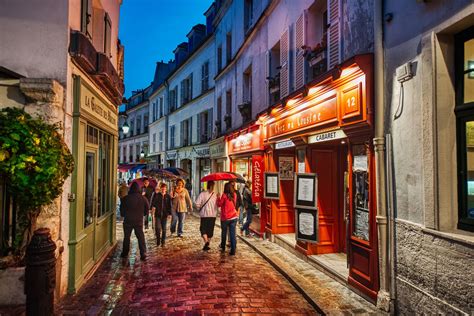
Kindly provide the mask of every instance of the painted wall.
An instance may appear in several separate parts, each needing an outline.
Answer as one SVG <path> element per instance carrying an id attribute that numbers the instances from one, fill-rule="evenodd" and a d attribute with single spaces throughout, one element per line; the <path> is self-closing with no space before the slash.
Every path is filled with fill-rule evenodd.
<path id="1" fill-rule="evenodd" d="M 470 313 L 469 300 L 474 275 L 471 270 L 465 268 L 474 258 L 474 234 L 457 230 L 457 180 L 456 129 L 454 110 L 454 34 L 474 24 L 474 6 L 471 1 L 419 2 L 404 0 L 385 2 L 384 14 L 393 14 L 393 20 L 384 24 L 386 107 L 386 131 L 393 136 L 393 165 L 395 190 L 397 273 L 397 310 L 402 314 L 440 312 L 450 314 Z M 397 73 L 410 61 L 413 78 L 402 83 L 397 80 Z"/>

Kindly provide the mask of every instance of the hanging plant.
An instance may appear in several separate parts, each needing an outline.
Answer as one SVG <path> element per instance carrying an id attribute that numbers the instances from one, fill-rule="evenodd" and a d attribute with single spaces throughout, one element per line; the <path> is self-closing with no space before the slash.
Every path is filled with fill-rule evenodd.
<path id="1" fill-rule="evenodd" d="M 17 217 L 18 232 L 13 245 L 16 255 L 23 258 L 25 248 L 29 241 L 35 228 L 36 220 L 41 211 L 41 207 L 51 203 L 62 193 L 62 189 L 65 179 L 72 173 L 74 163 L 73 158 L 60 133 L 61 129 L 59 124 L 50 124 L 39 118 L 33 118 L 23 110 L 15 108 L 0 109 L 0 175 L 6 179 L 9 192 L 13 195 L 19 206 Z"/>

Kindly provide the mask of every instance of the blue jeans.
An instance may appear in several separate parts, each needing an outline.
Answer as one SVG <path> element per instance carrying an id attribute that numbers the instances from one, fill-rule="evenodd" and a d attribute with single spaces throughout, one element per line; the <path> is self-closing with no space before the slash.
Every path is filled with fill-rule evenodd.
<path id="1" fill-rule="evenodd" d="M 185 220 L 186 213 L 184 212 L 179 212 L 177 213 L 178 217 L 178 236 L 182 235 L 183 234 L 184 218 Z"/>
<path id="2" fill-rule="evenodd" d="M 230 242 L 231 246 L 230 252 L 231 254 L 235 254 L 236 246 L 236 227 L 238 219 L 234 219 L 225 221 L 221 221 L 221 246 L 220 244 L 221 249 L 225 250 L 227 234 L 228 230 L 230 231 Z"/>
<path id="3" fill-rule="evenodd" d="M 171 235 L 172 234 L 176 232 L 176 227 L 178 220 L 178 216 L 176 211 L 172 211 L 172 218 L 170 228 Z"/>
<path id="4" fill-rule="evenodd" d="M 155 233 L 158 246 L 160 243 L 164 245 L 166 240 L 166 231 L 167 221 L 167 217 L 161 218 L 157 217 L 156 216 L 154 226 L 155 224 Z"/>
<path id="5" fill-rule="evenodd" d="M 249 230 L 250 225 L 252 221 L 252 209 L 250 208 L 248 209 L 247 210 L 247 214 L 246 221 L 241 229 L 243 231 L 245 231 L 246 235 L 248 235 L 250 231 Z"/>

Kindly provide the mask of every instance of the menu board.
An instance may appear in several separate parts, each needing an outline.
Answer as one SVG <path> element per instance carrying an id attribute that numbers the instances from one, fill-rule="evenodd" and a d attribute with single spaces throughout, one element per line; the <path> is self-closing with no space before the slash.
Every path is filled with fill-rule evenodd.
<path id="1" fill-rule="evenodd" d="M 294 203 L 294 207 L 297 208 L 313 209 L 314 211 L 317 207 L 317 187 L 318 183 L 317 178 L 317 174 L 309 173 L 296 173 L 295 189 L 294 190 L 295 194 Z"/>
<path id="2" fill-rule="evenodd" d="M 279 199 L 279 174 L 274 172 L 270 173 L 271 172 L 268 172 L 264 174 L 264 197 L 268 199 Z"/>
<path id="3" fill-rule="evenodd" d="M 361 208 L 357 208 L 355 209 L 354 220 L 354 230 L 353 235 L 361 239 L 365 240 L 369 240 L 369 213 L 368 209 Z"/>
<path id="4" fill-rule="evenodd" d="M 305 241 L 311 243 L 318 243 L 318 210 L 296 209 L 297 235 L 296 233 L 297 240 Z"/>

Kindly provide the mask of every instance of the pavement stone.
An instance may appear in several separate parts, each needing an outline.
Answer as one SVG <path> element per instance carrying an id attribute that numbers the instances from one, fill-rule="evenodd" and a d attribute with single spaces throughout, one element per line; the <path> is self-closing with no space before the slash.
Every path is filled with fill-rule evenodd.
<path id="1" fill-rule="evenodd" d="M 140 261 L 135 237 L 132 237 L 131 254 L 126 260 L 120 258 L 121 244 L 121 223 L 117 227 L 119 245 L 115 251 L 86 283 L 77 294 L 64 297 L 56 308 L 56 314 L 95 315 L 220 315 L 224 314 L 247 315 L 319 315 L 318 311 L 276 270 L 256 252 L 244 242 L 238 241 L 236 256 L 220 252 L 218 247 L 220 240 L 220 229 L 216 227 L 210 252 L 202 252 L 202 243 L 199 233 L 199 220 L 189 215 L 185 223 L 185 233 L 183 238 L 174 237 L 168 238 L 165 247 L 157 247 L 154 235 L 150 228 L 146 233 L 148 252 L 148 260 L 144 262 Z"/>

